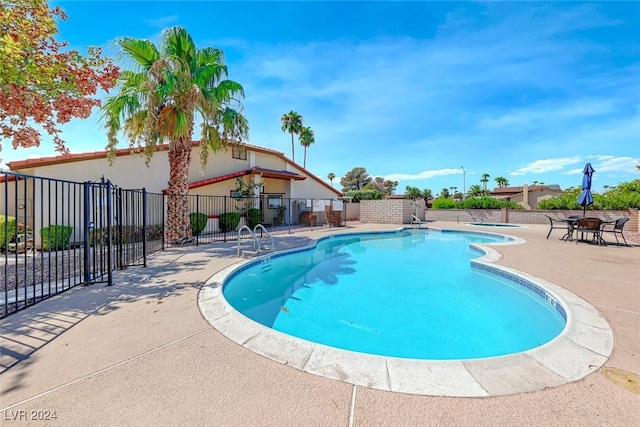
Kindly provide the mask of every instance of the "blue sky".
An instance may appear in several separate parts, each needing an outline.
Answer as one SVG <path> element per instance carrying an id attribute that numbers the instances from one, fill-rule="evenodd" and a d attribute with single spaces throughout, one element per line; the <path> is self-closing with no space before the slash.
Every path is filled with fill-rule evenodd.
<path id="1" fill-rule="evenodd" d="M 213 46 L 224 50 L 230 78 L 243 84 L 246 94 L 244 103 L 251 128 L 250 143 L 282 151 L 291 158 L 290 136 L 280 131 L 280 117 L 291 109 L 298 112 L 315 132 L 316 144 L 308 148 L 307 168 L 323 179 L 331 171 L 339 178 L 354 167 L 365 167 L 370 174 L 400 181 L 396 193 L 403 193 L 406 186 L 429 188 L 436 194 L 444 187 L 468 188 L 488 172 L 492 188 L 496 177 L 506 177 L 513 186 L 535 181 L 567 187 L 580 185 L 584 164 L 590 161 L 596 171 L 593 183 L 595 190 L 640 177 L 635 168 L 640 158 L 640 2 L 269 2 L 141 1 L 133 2 L 59 1 L 70 18 L 60 24 L 60 37 L 81 50 L 90 45 L 103 46 L 107 54 L 114 54 L 114 39 L 127 36 L 157 41 L 163 28 L 179 24 L 187 29 L 200 47 Z M 89 120 L 76 120 L 63 127 L 63 136 L 72 152 L 104 150 L 106 138 L 97 109 Z M 5 140 L 0 157 L 5 161 L 55 154 L 47 140 L 37 149 L 14 151 Z M 296 160 L 302 164 L 302 148 L 296 144 Z"/>

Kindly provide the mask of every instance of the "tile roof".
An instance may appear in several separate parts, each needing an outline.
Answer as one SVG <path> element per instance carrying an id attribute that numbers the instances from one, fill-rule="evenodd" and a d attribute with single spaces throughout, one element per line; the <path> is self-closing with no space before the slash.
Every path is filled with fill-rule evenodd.
<path id="1" fill-rule="evenodd" d="M 104 150 L 102 151 L 88 152 L 37 158 L 23 160 L 13 161 L 8 164 L 9 168 L 13 171 L 39 166 L 46 166 L 87 160 L 104 159 L 107 157 L 108 151 Z M 314 174 L 286 157 L 283 152 L 250 144 L 242 144 L 250 150 L 273 155 L 282 159 L 286 162 L 301 170 L 307 175 L 315 180 L 338 195 L 343 197 L 343 193 L 337 190 Z M 125 148 L 115 150 L 116 157 L 131 155 L 141 153 L 141 151 L 129 148 Z M 167 151 L 169 148 L 169 144 L 164 144 L 157 147 L 155 151 Z M 200 146 L 200 141 L 194 141 L 191 146 L 196 147 Z"/>
<path id="2" fill-rule="evenodd" d="M 75 153 L 64 155 L 53 156 L 22 160 L 13 161 L 8 163 L 9 168 L 13 171 L 30 167 L 40 166 L 44 166 L 96 159 L 103 159 L 107 157 L 108 151 L 103 149 L 102 151 Z M 242 144 L 251 150 L 275 155 L 280 157 L 284 157 L 284 153 L 274 150 L 249 144 Z M 142 153 L 142 149 L 130 148 L 115 149 L 116 157 L 138 154 Z M 164 144 L 156 147 L 156 151 L 169 151 L 169 144 Z M 192 147 L 198 147 L 200 144 L 199 140 L 192 143 Z"/>

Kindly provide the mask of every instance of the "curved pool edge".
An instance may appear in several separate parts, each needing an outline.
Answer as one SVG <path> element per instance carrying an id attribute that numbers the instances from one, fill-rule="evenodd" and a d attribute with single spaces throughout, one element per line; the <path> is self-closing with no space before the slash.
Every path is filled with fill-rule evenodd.
<path id="1" fill-rule="evenodd" d="M 606 362 L 613 350 L 613 333 L 606 319 L 589 303 L 562 287 L 529 274 L 494 264 L 502 256 L 498 251 L 483 244 L 478 246 L 485 254 L 471 262 L 521 277 L 546 290 L 560 302 L 566 311 L 567 323 L 563 331 L 555 338 L 542 346 L 518 354 L 478 359 L 456 360 L 434 360 L 406 359 L 366 354 L 339 349 L 293 337 L 262 325 L 237 312 L 222 295 L 222 286 L 231 274 L 244 266 L 271 257 L 274 253 L 236 263 L 219 271 L 208 280 L 199 293 L 198 302 L 203 317 L 217 330 L 229 339 L 258 354 L 305 372 L 366 387 L 395 392 L 425 395 L 463 397 L 483 397 L 524 393 L 558 386 L 581 379 L 595 371 Z M 363 233 L 339 233 L 319 239 L 312 239 L 303 247 L 276 252 L 280 255 L 292 252 L 312 249 L 320 240 L 338 235 Z M 527 241 L 516 239 L 509 242 L 490 243 L 491 245 L 520 244 Z M 388 232 L 397 232 L 407 228 L 402 227 Z"/>

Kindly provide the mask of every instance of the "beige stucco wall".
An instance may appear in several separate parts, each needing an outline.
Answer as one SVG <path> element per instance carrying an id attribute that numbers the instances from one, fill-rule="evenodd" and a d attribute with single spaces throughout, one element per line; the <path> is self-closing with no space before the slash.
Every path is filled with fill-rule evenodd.
<path id="1" fill-rule="evenodd" d="M 108 179 L 115 185 L 122 188 L 146 188 L 147 192 L 159 193 L 166 189 L 169 175 L 168 151 L 157 151 L 147 167 L 142 156 L 136 155 L 119 156 L 111 166 L 106 158 L 78 161 L 45 166 L 36 166 L 28 172 L 34 175 L 80 182 L 99 180 L 103 176 Z M 204 174 L 200 170 L 200 147 L 194 147 L 189 172 L 189 181 L 194 182 L 247 169 L 256 166 L 280 171 L 286 170 L 307 176 L 303 171 L 276 155 L 249 150 L 246 160 L 232 159 L 232 149 L 210 153 Z M 289 180 L 267 180 L 267 193 L 283 193 L 285 197 L 326 198 L 337 198 L 337 194 L 321 183 L 310 177 L 302 181 L 293 182 L 294 194 L 291 194 Z M 235 179 L 230 180 L 191 190 L 191 194 L 224 195 L 228 196 L 235 187 Z"/>
<path id="2" fill-rule="evenodd" d="M 255 163 L 251 166 L 259 166 L 263 168 L 281 171 L 286 170 L 286 163 L 284 159 L 274 156 L 270 154 L 258 152 L 254 152 L 255 154 Z"/>

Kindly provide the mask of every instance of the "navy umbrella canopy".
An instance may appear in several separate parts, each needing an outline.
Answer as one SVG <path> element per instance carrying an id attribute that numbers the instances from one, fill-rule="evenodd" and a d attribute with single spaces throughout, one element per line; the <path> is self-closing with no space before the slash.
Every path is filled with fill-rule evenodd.
<path id="1" fill-rule="evenodd" d="M 592 175 L 595 171 L 589 162 L 587 163 L 583 171 L 582 190 L 581 194 L 578 198 L 578 204 L 583 205 L 583 217 L 586 212 L 586 206 L 593 204 L 593 198 L 591 190 Z"/>

